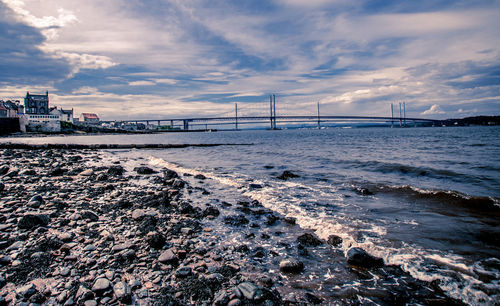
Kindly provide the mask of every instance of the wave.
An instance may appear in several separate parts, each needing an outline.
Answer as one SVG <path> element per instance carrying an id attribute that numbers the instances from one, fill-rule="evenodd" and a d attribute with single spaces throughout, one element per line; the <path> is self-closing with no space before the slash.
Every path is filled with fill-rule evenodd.
<path id="1" fill-rule="evenodd" d="M 435 190 L 418 188 L 413 186 L 406 185 L 402 186 L 393 186 L 381 184 L 362 184 L 358 185 L 354 185 L 353 187 L 355 191 L 364 191 L 365 194 L 371 194 L 382 193 L 400 195 L 417 199 L 441 203 L 447 205 L 460 207 L 483 212 L 493 212 L 500 213 L 500 199 L 498 198 L 483 196 L 473 196 L 464 194 L 457 191 L 449 190 Z"/>
<path id="2" fill-rule="evenodd" d="M 464 177 L 468 177 L 463 174 L 454 171 L 442 169 L 437 169 L 429 167 L 418 166 L 414 166 L 397 163 L 384 162 L 380 161 L 355 161 L 356 166 L 359 168 L 365 168 L 371 171 L 385 173 L 396 173 L 408 175 L 419 176 L 423 176 L 435 178 L 441 178 L 445 177 L 449 178 Z"/>

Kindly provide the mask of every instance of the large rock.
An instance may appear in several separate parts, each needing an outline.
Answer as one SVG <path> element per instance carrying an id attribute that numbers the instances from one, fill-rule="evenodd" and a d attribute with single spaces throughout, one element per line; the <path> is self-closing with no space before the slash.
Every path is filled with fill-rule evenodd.
<path id="1" fill-rule="evenodd" d="M 176 254 L 170 249 L 167 250 L 162 252 L 159 257 L 158 259 L 159 261 L 160 262 L 164 264 L 169 264 L 173 265 L 177 264 L 179 259 L 178 258 Z"/>
<path id="2" fill-rule="evenodd" d="M 300 176 L 291 172 L 287 170 L 285 170 L 282 174 L 277 177 L 278 179 L 283 180 L 288 180 L 290 178 L 296 178 L 300 177 Z"/>
<path id="3" fill-rule="evenodd" d="M 347 260 L 348 264 L 360 267 L 366 268 L 370 268 L 383 267 L 384 263 L 383 259 L 375 257 L 369 254 L 364 250 L 358 247 L 352 247 L 347 253 Z"/>
<path id="4" fill-rule="evenodd" d="M 304 264 L 301 262 L 297 260 L 289 259 L 291 260 L 284 260 L 280 262 L 280 271 L 287 273 L 300 273 L 304 268 Z"/>
<path id="5" fill-rule="evenodd" d="M 109 175 L 116 176 L 122 176 L 125 171 L 123 167 L 119 165 L 115 165 L 110 167 L 109 167 L 107 172 Z"/>
<path id="6" fill-rule="evenodd" d="M 140 167 L 136 167 L 132 170 L 136 171 L 139 174 L 145 175 L 157 173 L 158 172 L 148 167 L 142 166 Z"/>
<path id="7" fill-rule="evenodd" d="M 21 229 L 30 229 L 36 226 L 47 226 L 50 220 L 48 216 L 44 214 L 25 214 L 18 222 L 18 227 Z"/>
<path id="8" fill-rule="evenodd" d="M 314 235 L 309 233 L 305 233 L 305 234 L 300 235 L 297 239 L 298 242 L 306 246 L 318 246 L 324 243 L 318 238 Z"/>
<path id="9" fill-rule="evenodd" d="M 174 171 L 168 169 L 164 171 L 164 178 L 165 180 L 169 180 L 174 178 L 178 178 L 178 174 Z"/>

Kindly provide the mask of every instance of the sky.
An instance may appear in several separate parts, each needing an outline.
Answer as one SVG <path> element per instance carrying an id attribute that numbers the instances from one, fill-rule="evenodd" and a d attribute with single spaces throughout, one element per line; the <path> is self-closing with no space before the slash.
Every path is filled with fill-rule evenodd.
<path id="1" fill-rule="evenodd" d="M 399 102 L 405 102 L 407 116 L 427 118 L 457 118 L 480 115 L 500 115 L 500 1 L 399 0 L 200 0 L 0 0 L 0 99 L 22 100 L 27 92 L 41 94 L 49 91 L 50 105 L 74 110 L 76 116 L 83 112 L 97 113 L 103 120 L 138 119 L 159 119 L 216 116 L 233 116 L 236 102 L 241 115 L 268 115 L 269 94 L 276 94 L 276 111 L 278 115 L 315 115 L 319 104 L 323 115 L 347 115 L 390 116 L 391 102 L 398 113 Z"/>

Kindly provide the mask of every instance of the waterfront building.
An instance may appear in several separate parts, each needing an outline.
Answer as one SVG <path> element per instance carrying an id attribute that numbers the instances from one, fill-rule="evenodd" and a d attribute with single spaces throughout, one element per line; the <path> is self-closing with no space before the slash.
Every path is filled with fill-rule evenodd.
<path id="1" fill-rule="evenodd" d="M 80 123 L 92 124 L 96 124 L 99 123 L 100 120 L 97 114 L 91 113 L 82 113 L 79 119 Z"/>
<path id="2" fill-rule="evenodd" d="M 48 115 L 49 113 L 49 102 L 48 91 L 46 91 L 45 95 L 41 95 L 31 94 L 28 91 L 25 98 L 24 99 L 25 114 L 36 115 Z"/>
<path id="3" fill-rule="evenodd" d="M 24 112 L 24 107 L 21 105 L 19 100 L 14 101 L 8 100 L 6 101 L 0 100 L 0 117 L 7 118 L 17 118 L 23 114 Z"/>
<path id="4" fill-rule="evenodd" d="M 0 106 L 0 117 L 2 118 L 6 118 L 7 116 L 7 110 L 1 103 Z"/>
<path id="5" fill-rule="evenodd" d="M 53 108 L 51 108 L 50 114 L 53 115 L 59 115 L 60 117 L 60 121 L 68 122 L 69 123 L 73 123 L 74 118 L 73 117 L 73 109 L 70 110 L 58 109 L 57 106 Z"/>

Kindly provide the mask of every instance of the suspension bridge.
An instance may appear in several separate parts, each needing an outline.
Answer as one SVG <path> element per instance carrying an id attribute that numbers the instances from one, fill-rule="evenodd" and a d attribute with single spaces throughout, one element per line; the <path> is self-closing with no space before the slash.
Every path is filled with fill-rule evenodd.
<path id="1" fill-rule="evenodd" d="M 141 122 L 147 129 L 167 129 L 188 131 L 199 130 L 211 130 L 216 128 L 226 130 L 238 130 L 243 126 L 255 126 L 266 127 L 273 130 L 282 127 L 300 126 L 301 125 L 322 127 L 334 123 L 360 123 L 389 124 L 393 127 L 401 127 L 421 125 L 432 126 L 440 126 L 442 121 L 433 119 L 406 117 L 406 107 L 405 103 L 399 103 L 399 116 L 394 116 L 394 107 L 391 102 L 391 116 L 358 116 L 324 115 L 320 114 L 320 105 L 318 101 L 315 115 L 278 115 L 276 112 L 276 99 L 275 95 L 271 95 L 267 106 L 263 107 L 262 102 L 258 102 L 253 105 L 250 103 L 239 103 L 247 105 L 243 109 L 238 107 L 238 103 L 234 103 L 234 110 L 213 116 L 201 117 L 179 118 L 151 119 L 143 119 L 112 121 L 102 121 L 102 122 L 122 125 L 132 124 L 138 126 Z"/>

